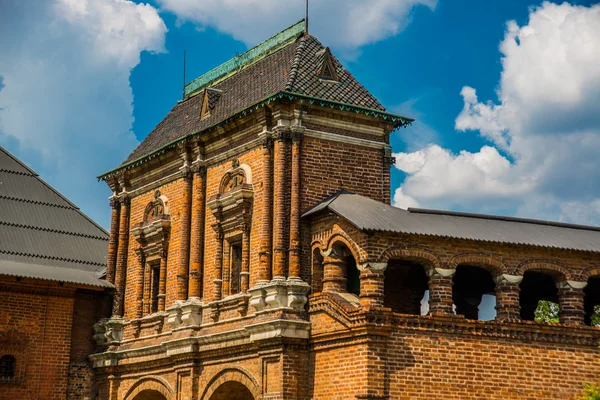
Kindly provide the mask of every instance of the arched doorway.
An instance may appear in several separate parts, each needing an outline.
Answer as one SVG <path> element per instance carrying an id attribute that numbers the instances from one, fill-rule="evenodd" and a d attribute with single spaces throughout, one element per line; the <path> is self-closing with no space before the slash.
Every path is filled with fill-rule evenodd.
<path id="1" fill-rule="evenodd" d="M 239 382 L 233 381 L 228 382 L 224 383 L 217 388 L 211 396 L 209 400 L 253 400 L 255 399 L 250 390 L 243 384 Z"/>
<path id="2" fill-rule="evenodd" d="M 165 396 L 158 391 L 150 389 L 146 389 L 138 393 L 132 400 L 167 400 Z"/>

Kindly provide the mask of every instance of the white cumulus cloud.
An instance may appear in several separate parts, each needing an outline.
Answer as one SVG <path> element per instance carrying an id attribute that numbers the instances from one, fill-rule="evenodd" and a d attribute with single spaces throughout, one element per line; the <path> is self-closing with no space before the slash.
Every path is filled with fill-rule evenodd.
<path id="1" fill-rule="evenodd" d="M 155 8 L 146 4 L 139 4 L 126 0 L 57 0 L 36 2 L 35 7 L 29 2 L 10 0 L 3 3 L 0 15 L 0 73 L 2 80 L 0 87 L 0 139 L 2 143 L 31 166 L 96 220 L 106 225 L 108 216 L 106 199 L 109 194 L 105 185 L 96 182 L 95 176 L 118 165 L 137 144 L 132 128 L 133 95 L 129 83 L 130 71 L 140 62 L 140 52 L 163 52 L 166 27 Z"/>
<path id="2" fill-rule="evenodd" d="M 506 157 L 493 147 L 485 146 L 477 153 L 461 152 L 456 155 L 437 146 L 430 146 L 412 153 L 395 155 L 399 161 L 397 167 L 409 175 L 401 187 L 403 195 L 429 206 L 447 207 L 468 206 L 475 211 L 507 210 L 507 205 L 518 215 L 587 223 L 600 224 L 600 113 L 598 107 L 600 98 L 600 5 L 586 7 L 545 2 L 540 6 L 531 9 L 527 25 L 520 27 L 514 21 L 508 22 L 504 39 L 500 45 L 503 68 L 498 89 L 498 102 L 480 102 L 474 88 L 466 86 L 461 91 L 465 106 L 454 122 L 458 131 L 475 131 L 493 143 Z M 426 159 L 417 169 L 415 160 Z"/>
<path id="3" fill-rule="evenodd" d="M 352 49 L 390 37 L 402 31 L 409 21 L 411 9 L 419 4 L 434 9 L 438 0 L 344 0 L 322 0 L 310 2 L 309 31 L 316 34 L 326 45 Z M 294 22 L 299 20 L 305 16 L 305 0 L 225 0 L 221 1 L 209 0 L 157 0 L 164 10 L 173 12 L 181 21 L 190 21 L 202 27 L 211 26 L 249 45 L 253 45 L 260 42 Z"/>

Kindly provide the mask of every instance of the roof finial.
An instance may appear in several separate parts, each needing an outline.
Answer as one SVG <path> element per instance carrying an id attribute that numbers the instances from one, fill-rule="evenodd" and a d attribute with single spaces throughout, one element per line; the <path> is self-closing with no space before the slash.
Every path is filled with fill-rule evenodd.
<path id="1" fill-rule="evenodd" d="M 309 14 L 309 0 L 306 0 L 306 8 L 305 25 L 305 36 L 309 35 L 308 34 L 308 30 Z"/>

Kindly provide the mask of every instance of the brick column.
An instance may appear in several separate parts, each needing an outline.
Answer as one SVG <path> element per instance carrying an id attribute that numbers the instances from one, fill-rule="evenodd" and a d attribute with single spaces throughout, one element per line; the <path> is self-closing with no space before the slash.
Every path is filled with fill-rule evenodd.
<path id="1" fill-rule="evenodd" d="M 217 231 L 216 238 L 217 246 L 216 244 L 215 265 L 214 269 L 216 276 L 214 280 L 214 300 L 220 300 L 222 297 L 222 288 L 223 278 L 222 274 L 223 262 L 223 234 Z"/>
<path id="2" fill-rule="evenodd" d="M 191 245 L 190 254 L 190 267 L 188 293 L 188 298 L 202 298 L 202 292 L 203 263 L 204 251 L 205 208 L 206 172 L 206 167 L 199 165 L 194 167 L 195 175 L 193 180 L 192 211 Z"/>
<path id="3" fill-rule="evenodd" d="M 111 220 L 109 241 L 106 274 L 106 280 L 111 283 L 115 284 L 116 263 L 117 255 L 119 231 L 120 203 L 116 196 L 112 196 L 110 199 L 111 213 Z"/>
<path id="4" fill-rule="evenodd" d="M 285 191 L 286 163 L 285 161 L 288 131 L 283 130 L 279 130 L 274 145 L 274 176 L 273 221 L 273 268 L 272 279 L 285 279 L 286 273 L 286 252 L 287 246 L 285 242 L 286 222 Z"/>
<path id="5" fill-rule="evenodd" d="M 347 292 L 347 262 L 341 255 L 337 254 L 333 251 L 328 254 L 324 254 L 323 267 L 324 271 L 323 282 L 323 292 L 330 292 L 343 293 Z"/>
<path id="6" fill-rule="evenodd" d="M 187 300 L 187 291 L 189 268 L 190 244 L 190 229 L 191 207 L 192 178 L 193 176 L 186 164 L 183 168 L 183 177 L 184 185 L 182 197 L 182 207 L 180 217 L 180 252 L 179 263 L 177 273 L 177 295 L 176 300 Z"/>
<path id="7" fill-rule="evenodd" d="M 358 266 L 360 273 L 360 302 L 361 306 L 366 308 L 375 307 L 382 307 L 384 303 L 384 286 L 385 270 L 387 267 L 387 263 L 366 263 Z"/>
<path id="8" fill-rule="evenodd" d="M 291 200 L 290 223 L 289 270 L 289 278 L 294 279 L 300 279 L 301 272 L 300 265 L 300 215 L 301 199 L 300 195 L 301 191 L 301 149 L 302 133 L 296 130 L 292 135 L 292 156 L 291 179 Z"/>
<path id="9" fill-rule="evenodd" d="M 507 320 L 520 320 L 520 284 L 524 276 L 502 274 L 495 277 L 496 285 L 495 291 L 496 299 L 496 320 L 500 321 Z"/>
<path id="10" fill-rule="evenodd" d="M 129 223 L 130 201 L 129 197 L 125 194 L 121 194 L 120 200 L 121 206 L 119 228 L 119 236 L 117 257 L 115 279 L 115 291 L 113 307 L 113 315 L 119 317 L 123 316 L 124 306 L 124 296 L 126 279 L 129 233 Z"/>
<path id="11" fill-rule="evenodd" d="M 427 272 L 429 279 L 429 293 L 430 297 L 429 302 L 429 310 L 431 315 L 453 314 L 452 308 L 453 302 L 452 298 L 453 286 L 453 276 L 457 270 L 454 269 L 430 268 Z"/>
<path id="12" fill-rule="evenodd" d="M 243 232 L 242 239 L 242 256 L 240 278 L 240 293 L 247 293 L 249 288 L 249 273 L 250 251 L 250 241 L 249 226 L 246 224 L 244 224 L 242 232 Z"/>
<path id="13" fill-rule="evenodd" d="M 143 310 L 144 308 L 143 314 L 148 315 L 152 312 L 152 293 L 151 289 L 152 281 L 152 269 L 149 263 L 144 262 L 144 283 L 143 306 Z"/>
<path id="14" fill-rule="evenodd" d="M 271 279 L 271 259 L 272 255 L 271 251 L 272 243 L 272 163 L 272 146 L 273 142 L 271 138 L 264 138 L 262 142 L 262 197 L 263 217 L 261 223 L 261 232 L 259 262 L 259 282 L 264 283 Z"/>
<path id="15" fill-rule="evenodd" d="M 560 312 L 559 313 L 559 319 L 561 323 L 573 325 L 583 325 L 585 316 L 584 305 L 584 289 L 587 285 L 587 282 L 573 281 L 567 281 L 569 280 L 558 283 Z"/>
<path id="16" fill-rule="evenodd" d="M 140 250 L 136 250 L 138 263 L 136 274 L 137 281 L 136 286 L 136 318 L 141 318 L 143 315 L 144 305 L 143 303 L 144 299 L 144 295 L 145 285 L 144 280 L 145 276 L 144 271 L 145 268 L 144 257 Z"/>
<path id="17" fill-rule="evenodd" d="M 167 257 L 168 255 L 166 250 L 163 250 L 161 254 L 159 270 L 159 279 L 158 302 L 158 311 L 165 311 L 166 301 L 166 293 L 167 271 Z"/>

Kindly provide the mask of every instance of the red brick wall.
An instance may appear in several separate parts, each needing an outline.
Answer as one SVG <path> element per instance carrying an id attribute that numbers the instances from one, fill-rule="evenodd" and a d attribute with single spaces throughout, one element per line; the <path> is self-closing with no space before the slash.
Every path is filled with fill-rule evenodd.
<path id="1" fill-rule="evenodd" d="M 388 340 L 370 347 L 357 343 L 316 350 L 311 363 L 313 381 L 311 393 L 313 399 L 350 399 L 357 395 L 366 395 L 367 383 L 371 378 L 373 394 L 385 395 L 392 399 L 426 400 L 433 399 L 560 399 L 571 400 L 581 393 L 584 382 L 596 381 L 600 375 L 600 352 L 596 348 L 538 341 L 530 343 L 508 339 L 488 338 L 477 335 L 462 335 L 395 329 Z"/>
<path id="2" fill-rule="evenodd" d="M 93 390 L 93 376 L 87 362 L 87 355 L 91 353 L 93 348 L 91 327 L 108 309 L 104 305 L 105 298 L 101 295 L 89 293 L 76 293 L 76 289 L 66 284 L 62 287 L 57 283 L 24 279 L 21 283 L 9 278 L 0 280 L 0 298 L 2 302 L 0 309 L 0 353 L 13 351 L 16 357 L 18 381 L 13 384 L 0 383 L 0 399 L 42 399 L 46 400 L 82 398 Z M 18 339 L 22 344 L 6 344 L 7 336 Z"/>
<path id="3" fill-rule="evenodd" d="M 356 146 L 356 145 L 315 139 L 305 137 L 302 143 L 302 186 L 301 209 L 305 210 L 342 188 L 352 192 L 366 196 L 381 201 L 385 201 L 385 193 L 389 193 L 390 187 L 389 180 L 384 180 L 383 167 L 383 155 L 382 150 Z"/>

